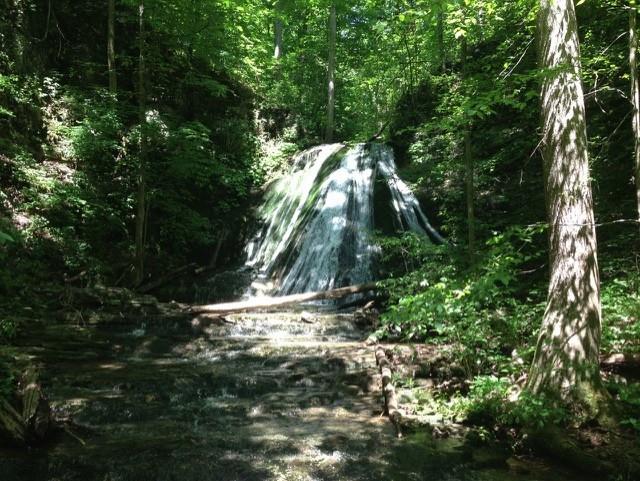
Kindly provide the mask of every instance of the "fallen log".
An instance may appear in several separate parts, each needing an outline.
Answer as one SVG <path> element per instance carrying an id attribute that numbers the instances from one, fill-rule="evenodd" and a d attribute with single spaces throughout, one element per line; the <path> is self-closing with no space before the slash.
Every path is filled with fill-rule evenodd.
<path id="1" fill-rule="evenodd" d="M 615 354 L 610 354 L 601 358 L 601 366 L 613 368 L 613 367 L 630 368 L 640 368 L 640 353 L 613 353 Z"/>
<path id="2" fill-rule="evenodd" d="M 393 424 L 396 430 L 396 434 L 398 438 L 402 438 L 401 421 L 403 415 L 398 404 L 395 388 L 392 381 L 392 364 L 388 359 L 385 350 L 379 345 L 375 351 L 375 358 L 381 374 L 382 387 L 385 403 L 385 412 Z"/>
<path id="3" fill-rule="evenodd" d="M 375 283 L 356 285 L 336 289 L 291 295 L 279 297 L 264 297 L 252 299 L 245 301 L 216 304 L 191 306 L 190 312 L 197 314 L 201 313 L 220 314 L 226 314 L 291 306 L 317 300 L 334 300 L 343 298 L 350 295 L 363 293 L 379 289 Z"/>

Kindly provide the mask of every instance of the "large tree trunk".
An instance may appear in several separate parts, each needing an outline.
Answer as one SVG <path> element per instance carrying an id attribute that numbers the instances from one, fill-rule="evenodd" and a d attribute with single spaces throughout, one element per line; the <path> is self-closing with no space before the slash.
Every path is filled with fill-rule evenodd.
<path id="1" fill-rule="evenodd" d="M 328 92 L 327 113 L 325 139 L 327 143 L 332 143 L 335 127 L 335 75 L 336 53 L 336 42 L 337 30 L 336 11 L 335 4 L 332 4 L 330 9 L 329 28 L 329 41 L 328 64 Z"/>
<path id="2" fill-rule="evenodd" d="M 116 61 L 115 63 L 115 0 L 108 0 L 108 18 L 107 51 L 108 63 L 109 85 L 109 90 L 114 93 L 116 92 L 117 88 Z"/>
<path id="3" fill-rule="evenodd" d="M 637 24 L 637 4 L 636 0 L 629 0 L 629 55 L 631 88 L 631 99 L 633 111 L 633 115 L 632 119 L 634 138 L 634 173 L 636 189 L 637 213 L 639 221 L 640 219 L 640 80 L 638 74 L 638 70 L 637 51 L 638 47 Z"/>
<path id="4" fill-rule="evenodd" d="M 543 152 L 546 198 L 550 230 L 550 280 L 547 304 L 527 387 L 535 393 L 546 392 L 559 396 L 566 401 L 575 401 L 593 415 L 598 413 L 606 396 L 601 381 L 599 369 L 599 354 L 601 331 L 601 313 L 595 227 L 588 161 L 586 124 L 583 92 L 580 76 L 580 55 L 575 8 L 572 0 L 542 0 L 538 27 L 540 66 L 546 73 L 541 90 L 543 137 Z"/>
<path id="5" fill-rule="evenodd" d="M 146 203 L 146 181 L 145 174 L 146 150 L 146 98 L 145 75 L 145 41 L 144 18 L 144 0 L 139 0 L 139 61 L 138 84 L 140 135 L 138 175 L 138 185 L 136 202 L 137 206 L 135 232 L 135 282 L 136 286 L 141 284 L 144 278 L 144 253 L 146 216 L 147 212 Z"/>

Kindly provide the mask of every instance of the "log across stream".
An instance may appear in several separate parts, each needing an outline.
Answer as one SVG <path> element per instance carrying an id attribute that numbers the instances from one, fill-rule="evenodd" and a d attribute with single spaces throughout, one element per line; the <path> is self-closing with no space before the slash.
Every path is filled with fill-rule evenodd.
<path id="1" fill-rule="evenodd" d="M 375 283 L 368 283 L 366 284 L 356 285 L 323 291 L 311 292 L 275 297 L 259 297 L 250 299 L 243 301 L 215 304 L 190 306 L 190 311 L 194 313 L 221 314 L 235 313 L 260 310 L 273 309 L 280 309 L 313 301 L 324 300 L 336 300 L 354 295 L 377 291 L 379 286 Z"/>

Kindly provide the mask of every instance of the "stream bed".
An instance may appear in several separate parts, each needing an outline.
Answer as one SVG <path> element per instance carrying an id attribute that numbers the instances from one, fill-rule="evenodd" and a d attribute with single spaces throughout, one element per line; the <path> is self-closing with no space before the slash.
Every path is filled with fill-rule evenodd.
<path id="1" fill-rule="evenodd" d="M 43 386 L 57 415 L 73 419 L 75 425 L 45 446 L 30 451 L 0 450 L 0 480 L 5 481 L 126 481 L 354 480 L 567 481 L 584 479 L 535 462 L 510 459 L 503 462 L 488 461 L 457 439 L 436 440 L 426 433 L 414 433 L 397 440 L 391 423 L 383 416 L 379 380 L 372 347 L 360 342 L 364 335 L 352 324 L 350 315 L 317 314 L 309 321 L 294 313 L 229 316 L 228 321 L 195 331 L 187 324 L 159 320 L 154 325 L 86 327 L 80 325 L 34 324 L 16 340 L 17 352 L 43 367 Z"/>

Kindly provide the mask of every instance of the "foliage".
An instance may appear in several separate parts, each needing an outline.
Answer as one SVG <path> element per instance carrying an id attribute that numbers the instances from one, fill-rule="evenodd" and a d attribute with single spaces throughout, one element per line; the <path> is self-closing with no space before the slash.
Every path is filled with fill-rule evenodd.
<path id="1" fill-rule="evenodd" d="M 8 398 L 12 392 L 14 385 L 14 375 L 10 365 L 1 360 L 0 361 L 0 400 Z"/>
<path id="2" fill-rule="evenodd" d="M 623 404 L 625 411 L 622 416 L 621 424 L 626 426 L 640 433 L 640 417 L 638 414 L 640 407 L 640 383 L 632 383 L 634 384 L 624 385 L 619 388 L 618 398 Z"/>
<path id="3" fill-rule="evenodd" d="M 602 293 L 603 315 L 603 344 L 602 348 L 604 352 L 640 352 L 640 346 L 639 342 L 640 336 L 640 274 L 633 272 L 624 277 L 618 277 L 603 283 Z"/>
<path id="4" fill-rule="evenodd" d="M 466 396 L 456 396 L 446 406 L 448 414 L 472 424 L 492 428 L 498 427 L 504 430 L 511 428 L 522 429 L 528 428 L 541 429 L 547 425 L 561 425 L 568 421 L 568 410 L 542 395 L 535 395 L 525 390 L 516 394 L 511 379 L 488 375 L 475 377 L 471 382 L 469 392 Z"/>
<path id="5" fill-rule="evenodd" d="M 517 271 L 532 261 L 539 260 L 540 255 L 533 243 L 533 238 L 541 232 L 542 227 L 514 227 L 503 233 L 494 235 L 487 243 L 483 258 L 475 269 L 464 268 L 461 256 L 456 257 L 455 248 L 426 246 L 413 235 L 383 243 L 386 260 L 402 258 L 410 273 L 383 283 L 390 292 L 392 304 L 383 317 L 383 333 L 404 339 L 421 340 L 425 339 L 450 345 L 455 352 L 454 357 L 460 361 L 468 376 L 491 370 L 510 370 L 507 355 L 517 346 L 531 344 L 531 337 L 538 323 L 539 308 L 531 309 L 531 304 L 542 300 L 539 292 L 532 291 L 522 301 L 516 298 L 522 288 Z M 452 256 L 437 257 L 434 253 L 440 254 L 451 250 Z"/>

